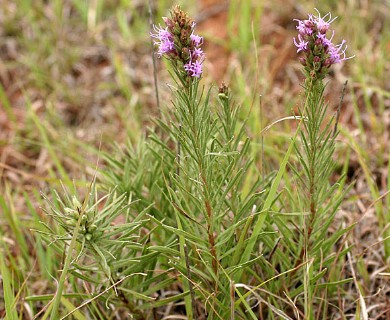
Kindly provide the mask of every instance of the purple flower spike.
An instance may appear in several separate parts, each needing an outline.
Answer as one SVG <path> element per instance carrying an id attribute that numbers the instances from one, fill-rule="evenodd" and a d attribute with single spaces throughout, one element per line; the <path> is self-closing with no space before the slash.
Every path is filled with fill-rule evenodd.
<path id="1" fill-rule="evenodd" d="M 154 43 L 158 48 L 157 55 L 160 59 L 163 55 L 170 60 L 175 68 L 177 69 L 179 76 L 184 78 L 191 77 L 199 78 L 202 74 L 202 65 L 205 55 L 201 47 L 204 41 L 203 37 L 194 34 L 194 29 L 196 24 L 177 4 L 171 11 L 171 18 L 164 17 L 163 20 L 167 28 L 163 28 L 160 26 L 154 26 L 154 32 L 150 33 L 151 37 L 155 39 Z"/>
<path id="2" fill-rule="evenodd" d="M 328 72 L 330 66 L 336 63 L 352 58 L 353 57 L 346 57 L 346 51 L 347 47 L 345 39 L 339 45 L 335 45 L 331 42 L 334 36 L 334 30 L 330 30 L 330 24 L 337 18 L 332 18 L 331 13 L 328 13 L 322 17 L 317 9 L 315 9 L 319 15 L 317 16 L 309 14 L 307 20 L 301 20 L 295 19 L 298 23 L 297 27 L 298 33 L 298 37 L 293 39 L 294 44 L 297 48 L 297 52 L 303 52 L 304 56 L 300 60 L 305 67 L 305 72 L 307 76 L 313 79 L 323 79 Z M 330 33 L 330 37 L 327 37 L 328 30 Z"/>

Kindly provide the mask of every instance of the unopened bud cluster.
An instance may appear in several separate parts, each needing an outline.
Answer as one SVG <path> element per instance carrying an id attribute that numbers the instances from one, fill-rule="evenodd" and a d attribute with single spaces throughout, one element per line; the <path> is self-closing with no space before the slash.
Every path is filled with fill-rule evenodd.
<path id="1" fill-rule="evenodd" d="M 229 96 L 229 88 L 223 81 L 218 90 L 218 96 L 221 101 L 223 101 L 228 100 Z"/>
<path id="2" fill-rule="evenodd" d="M 92 207 L 90 210 L 86 209 L 85 212 L 82 212 L 82 206 L 74 195 L 72 198 L 72 204 L 73 204 L 72 208 L 66 206 L 64 209 L 66 216 L 66 229 L 71 229 L 75 228 L 79 220 L 81 214 L 81 221 L 79 230 L 79 234 L 83 237 L 88 241 L 95 239 L 103 234 L 103 231 L 98 231 L 98 227 L 94 222 L 95 213 Z"/>
<path id="3" fill-rule="evenodd" d="M 159 57 L 164 56 L 168 58 L 173 64 L 175 68 L 186 76 L 199 78 L 202 74 L 202 64 L 204 60 L 204 53 L 200 46 L 203 44 L 203 38 L 193 33 L 196 23 L 184 12 L 180 8 L 180 6 L 175 6 L 171 12 L 171 18 L 164 17 L 163 19 L 167 27 L 165 28 L 154 26 L 155 33 L 151 33 L 151 37 L 155 39 L 154 44 L 158 46 L 158 50 L 157 54 Z"/>
<path id="4" fill-rule="evenodd" d="M 332 18 L 330 13 L 326 14 L 323 18 L 317 10 L 318 16 L 316 16 L 309 14 L 307 20 L 301 20 L 295 19 L 298 23 L 297 29 L 298 31 L 298 37 L 294 39 L 294 43 L 297 48 L 297 53 L 301 52 L 304 54 L 300 59 L 306 74 L 311 80 L 323 79 L 329 71 L 330 66 L 353 57 L 346 58 L 346 52 L 347 47 L 345 39 L 339 45 L 335 45 L 331 42 L 334 36 L 334 30 L 330 30 L 330 25 L 336 18 Z M 327 33 L 331 34 L 330 38 L 327 38 Z"/>

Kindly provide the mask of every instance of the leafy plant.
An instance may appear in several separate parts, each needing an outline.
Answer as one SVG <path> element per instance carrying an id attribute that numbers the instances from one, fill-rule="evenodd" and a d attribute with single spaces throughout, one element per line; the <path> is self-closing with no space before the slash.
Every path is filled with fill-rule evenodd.
<path id="1" fill-rule="evenodd" d="M 246 121 L 240 121 L 238 106 L 233 104 L 228 85 L 221 84 L 216 98 L 212 89 L 207 90 L 200 86 L 205 56 L 202 48 L 203 38 L 195 33 L 196 23 L 178 6 L 174 6 L 170 18 L 164 18 L 165 27 L 155 26 L 151 36 L 158 47 L 157 57 L 167 57 L 174 85 L 170 86 L 173 98 L 171 108 L 154 121 L 156 127 L 134 147 L 129 143 L 125 150 L 103 156 L 107 165 L 103 173 L 102 184 L 108 193 L 100 198 L 95 180 L 91 184 L 83 201 L 76 195 L 71 196 L 65 188 L 62 197 L 55 191 L 47 212 L 57 224 L 44 233 L 59 254 L 66 253 L 57 291 L 48 311 L 53 319 L 58 318 L 67 274 L 86 282 L 94 294 L 83 306 L 90 303 L 89 311 L 97 317 L 103 314 L 101 303 L 114 304 L 135 319 L 157 319 L 171 303 L 176 307 L 170 314 L 184 316 L 189 319 L 266 319 L 300 317 L 311 319 L 329 316 L 332 300 L 350 278 L 339 276 L 343 256 L 351 249 L 344 242 L 346 234 L 354 225 L 344 228 L 333 222 L 345 194 L 338 182 L 331 184 L 330 178 L 335 166 L 333 159 L 338 117 L 327 118 L 328 105 L 324 101 L 325 78 L 333 64 L 349 59 L 345 56 L 346 44 L 334 45 L 327 35 L 332 20 L 330 14 L 323 17 L 310 15 L 308 20 L 298 20 L 298 38 L 293 40 L 299 51 L 303 53 L 305 101 L 296 120 L 298 128 L 276 174 L 262 175 L 257 172 L 250 150 L 251 144 L 246 132 Z M 247 177 L 255 171 L 257 178 Z"/>
<path id="2" fill-rule="evenodd" d="M 107 287 L 114 288 L 116 294 L 112 295 L 112 291 L 103 297 L 106 301 L 116 300 L 118 304 L 123 305 L 135 314 L 139 313 L 135 308 L 137 299 L 154 300 L 142 294 L 135 294 L 135 299 L 129 299 L 124 292 L 128 292 L 127 286 L 134 282 L 134 278 L 144 279 L 148 275 L 138 270 L 146 270 L 150 261 L 146 261 L 144 256 L 138 254 L 144 250 L 147 236 L 141 233 L 141 228 L 150 220 L 146 217 L 147 207 L 135 217 L 130 215 L 130 208 L 133 202 L 123 194 L 118 196 L 115 189 L 100 198 L 95 181 L 90 184 L 83 202 L 77 194 L 72 195 L 64 188 L 62 196 L 54 190 L 54 198 L 52 202 L 45 196 L 49 206 L 47 213 L 57 223 L 52 226 L 46 225 L 48 232 L 41 232 L 60 255 L 65 254 L 65 259 L 50 315 L 54 319 L 59 318 L 59 309 L 66 279 L 69 274 L 89 283 L 89 289 L 93 296 L 101 297 L 100 293 L 105 292 Z"/>

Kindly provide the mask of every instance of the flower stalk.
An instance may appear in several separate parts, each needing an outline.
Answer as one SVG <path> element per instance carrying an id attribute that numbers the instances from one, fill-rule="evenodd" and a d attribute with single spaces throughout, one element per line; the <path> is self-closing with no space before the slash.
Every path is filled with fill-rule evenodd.
<path id="1" fill-rule="evenodd" d="M 305 314 L 309 320 L 314 318 L 313 309 L 313 295 L 315 290 L 315 284 L 319 279 L 313 282 L 313 276 L 325 271 L 326 266 L 323 260 L 327 258 L 331 246 L 327 247 L 321 245 L 328 236 L 328 228 L 332 223 L 340 202 L 335 201 L 333 206 L 328 204 L 334 200 L 343 196 L 335 193 L 336 189 L 330 185 L 330 177 L 334 169 L 333 157 L 337 133 L 336 118 L 327 119 L 328 106 L 325 102 L 324 95 L 325 86 L 324 79 L 329 72 L 331 66 L 351 58 L 346 56 L 347 45 L 345 40 L 336 45 L 332 43 L 335 31 L 330 29 L 331 23 L 336 19 L 329 13 L 322 17 L 317 10 L 318 16 L 309 14 L 307 21 L 295 19 L 297 23 L 298 36 L 292 40 L 297 48 L 297 52 L 302 55 L 299 59 L 302 64 L 305 77 L 304 85 L 305 95 L 305 103 L 302 112 L 302 126 L 299 130 L 301 145 L 294 145 L 298 160 L 298 165 L 293 169 L 298 177 L 299 192 L 304 195 L 301 211 L 308 213 L 303 216 L 302 232 L 303 240 L 296 258 L 295 267 L 301 265 L 303 261 L 307 262 L 304 273 L 304 302 Z M 290 275 L 292 277 L 295 272 Z"/>

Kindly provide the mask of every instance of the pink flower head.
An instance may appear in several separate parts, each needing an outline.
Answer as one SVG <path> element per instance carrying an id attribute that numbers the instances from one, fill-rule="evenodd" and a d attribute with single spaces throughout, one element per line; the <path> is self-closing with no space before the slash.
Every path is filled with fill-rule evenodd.
<path id="1" fill-rule="evenodd" d="M 201 76 L 202 72 L 202 64 L 204 60 L 205 55 L 203 51 L 200 47 L 203 43 L 203 37 L 197 35 L 193 33 L 189 36 L 192 42 L 193 49 L 190 52 L 190 61 L 186 64 L 184 66 L 185 71 L 187 72 L 189 76 L 198 78 Z M 195 22 L 193 26 L 194 28 L 195 26 Z"/>
<path id="2" fill-rule="evenodd" d="M 304 21 L 296 19 L 293 20 L 298 22 L 298 26 L 295 28 L 298 30 L 299 34 L 303 36 L 307 35 L 311 35 L 313 32 L 313 22 L 309 14 L 309 20 L 302 20 Z"/>
<path id="3" fill-rule="evenodd" d="M 331 13 L 329 11 L 325 16 L 321 17 L 320 12 L 316 9 L 315 9 L 317 12 L 319 17 L 313 16 L 314 22 L 316 24 L 317 30 L 321 33 L 325 33 L 329 30 L 330 24 L 338 17 L 336 17 L 332 19 Z"/>
<path id="4" fill-rule="evenodd" d="M 329 40 L 326 36 L 326 34 L 320 33 L 317 34 L 317 40 L 321 41 L 320 42 L 324 47 L 325 48 L 331 46 L 332 44 L 331 40 L 332 40 L 334 33 L 334 29 L 332 32 L 332 36 Z"/>
<path id="5" fill-rule="evenodd" d="M 150 33 L 151 37 L 156 39 L 153 43 L 158 46 L 158 50 L 157 54 L 159 58 L 163 55 L 174 51 L 174 46 L 173 35 L 168 31 L 168 27 L 165 28 L 165 29 L 160 26 L 158 27 L 154 25 L 153 27 L 156 33 Z"/>
<path id="6" fill-rule="evenodd" d="M 197 47 L 203 44 L 203 37 L 193 34 L 191 34 L 190 38 L 193 42 L 196 47 Z"/>
<path id="7" fill-rule="evenodd" d="M 204 53 L 202 49 L 200 48 L 195 48 L 191 53 L 191 58 L 194 59 L 202 58 L 204 55 Z"/>
<path id="8" fill-rule="evenodd" d="M 299 42 L 297 42 L 295 38 L 293 40 L 296 47 L 298 48 L 297 53 L 300 53 L 298 52 L 303 51 L 307 49 L 308 41 L 304 41 L 304 40 L 301 35 L 302 34 L 298 34 L 298 38 Z"/>
<path id="9" fill-rule="evenodd" d="M 354 57 L 346 57 L 346 51 L 347 47 L 346 42 L 344 39 L 339 45 L 331 45 L 329 48 L 329 58 L 332 64 L 337 63 L 338 63 L 342 61 L 347 60 Z"/>
<path id="10" fill-rule="evenodd" d="M 184 68 L 187 73 L 192 77 L 197 77 L 198 79 L 201 75 L 203 70 L 202 71 L 202 66 L 203 60 L 197 60 L 193 62 L 191 62 L 191 61 L 184 65 Z"/>

